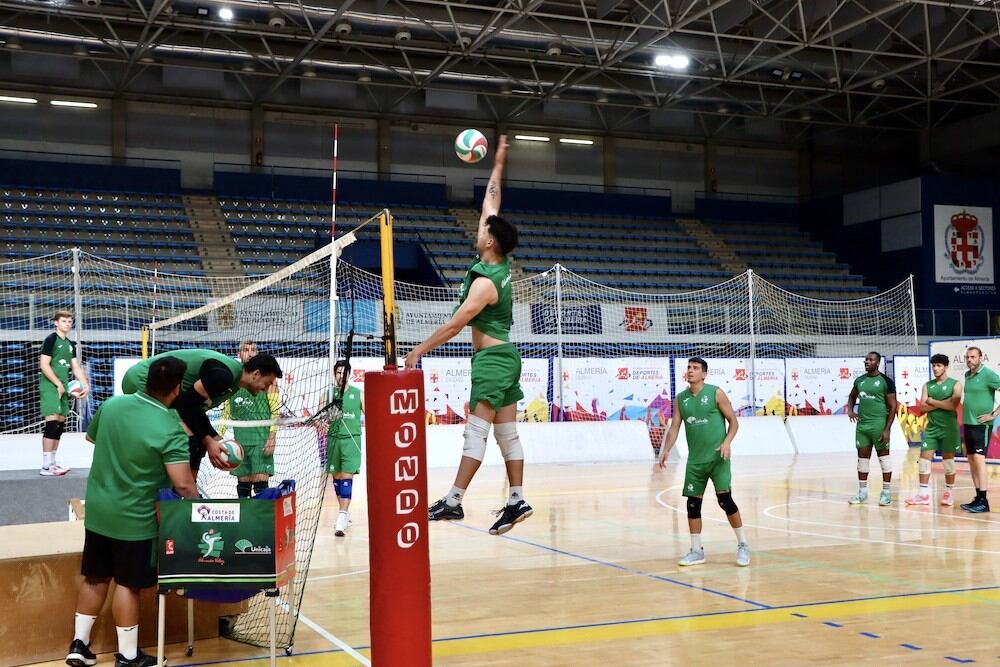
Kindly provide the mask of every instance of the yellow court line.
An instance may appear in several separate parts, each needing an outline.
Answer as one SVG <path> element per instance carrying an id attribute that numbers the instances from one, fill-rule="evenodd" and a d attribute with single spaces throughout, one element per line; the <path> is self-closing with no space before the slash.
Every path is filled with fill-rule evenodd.
<path id="1" fill-rule="evenodd" d="M 803 620 L 791 614 L 800 613 L 811 619 L 841 619 L 860 616 L 978 604 L 1000 604 L 1000 589 L 903 596 L 865 600 L 823 603 L 776 609 L 746 610 L 692 617 L 599 625 L 576 628 L 560 628 L 531 632 L 517 632 L 486 637 L 459 638 L 434 642 L 433 650 L 434 657 L 443 657 L 506 652 L 516 650 L 639 638 L 682 633 L 727 630 L 776 624 Z M 289 667 L 344 666 L 359 664 L 349 656 L 334 653 L 297 656 L 281 662 Z M 263 662 L 253 661 L 239 664 L 249 667 Z M 369 657 L 369 650 L 360 652 Z"/>

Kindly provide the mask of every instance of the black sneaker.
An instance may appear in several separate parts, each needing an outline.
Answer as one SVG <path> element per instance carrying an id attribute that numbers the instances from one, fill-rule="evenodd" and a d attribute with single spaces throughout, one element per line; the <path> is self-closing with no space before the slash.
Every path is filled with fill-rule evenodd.
<path id="1" fill-rule="evenodd" d="M 125 658 L 119 653 L 115 653 L 115 667 L 157 667 L 157 662 L 156 657 L 144 653 L 142 650 L 138 650 L 136 658 L 129 660 Z M 166 660 L 164 660 L 163 667 L 166 667 Z"/>
<path id="2" fill-rule="evenodd" d="M 74 639 L 70 646 L 65 660 L 66 664 L 72 667 L 90 667 L 96 664 L 97 661 L 96 656 L 82 640 L 78 639 Z"/>
<path id="3" fill-rule="evenodd" d="M 524 500 L 520 500 L 514 505 L 505 505 L 503 509 L 498 511 L 499 518 L 489 530 L 490 534 L 495 535 L 501 535 L 509 531 L 516 524 L 530 517 L 533 513 L 533 509 Z"/>
<path id="4" fill-rule="evenodd" d="M 987 513 L 991 511 L 988 501 L 985 499 L 981 498 L 970 503 L 961 505 L 962 509 L 972 513 Z"/>
<path id="5" fill-rule="evenodd" d="M 448 520 L 460 520 L 464 519 L 464 512 L 461 504 L 454 507 L 448 506 L 444 498 L 442 498 L 429 508 L 429 521 Z"/>

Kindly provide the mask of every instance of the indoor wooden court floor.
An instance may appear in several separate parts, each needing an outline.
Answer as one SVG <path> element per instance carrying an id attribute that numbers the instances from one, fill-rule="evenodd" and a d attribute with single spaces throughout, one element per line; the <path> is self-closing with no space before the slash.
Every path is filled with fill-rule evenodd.
<path id="1" fill-rule="evenodd" d="M 735 539 L 713 497 L 704 505 L 706 564 L 689 568 L 676 566 L 689 545 L 681 488 L 682 466 L 675 462 L 662 472 L 652 464 L 534 466 L 528 469 L 525 489 L 536 514 L 503 538 L 486 532 L 504 498 L 502 469 L 484 467 L 465 500 L 465 522 L 431 525 L 434 664 L 444 666 L 518 665 L 536 667 L 602 664 L 629 666 L 700 665 L 1000 664 L 1000 514 L 970 515 L 955 507 L 906 507 L 902 502 L 916 487 L 915 451 L 897 454 L 894 504 L 883 509 L 877 505 L 877 480 L 867 506 L 849 506 L 846 501 L 856 488 L 853 451 L 840 454 L 737 458 L 734 462 L 734 498 L 741 508 L 753 557 L 750 568 L 735 567 Z M 368 664 L 368 548 L 363 497 L 355 501 L 353 531 L 345 539 L 332 536 L 333 498 L 328 494 L 293 656 L 279 659 L 285 667 Z M 264 665 L 265 650 L 223 640 L 201 641 L 190 659 L 179 645 L 168 650 L 170 665 Z M 431 498 L 450 487 L 452 470 L 432 470 Z M 960 464 L 957 499 L 963 503 L 973 496 L 968 476 Z M 1000 508 L 1000 471 L 991 466 L 996 507 Z M 940 465 L 935 465 L 935 483 L 941 483 Z"/>

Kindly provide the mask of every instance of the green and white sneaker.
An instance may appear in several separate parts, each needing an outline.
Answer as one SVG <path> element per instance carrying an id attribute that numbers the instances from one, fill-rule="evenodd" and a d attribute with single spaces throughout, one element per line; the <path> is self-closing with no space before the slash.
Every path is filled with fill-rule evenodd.
<path id="1" fill-rule="evenodd" d="M 848 500 L 849 504 L 860 504 L 868 502 L 868 489 L 859 489 L 857 493 Z"/>
<path id="2" fill-rule="evenodd" d="M 879 501 L 879 506 L 887 506 L 891 504 L 892 500 L 891 492 L 883 489 L 880 494 Z"/>
<path id="3" fill-rule="evenodd" d="M 749 566 L 750 562 L 750 555 L 749 546 L 745 543 L 740 543 L 738 546 L 736 564 L 741 567 Z"/>
<path id="4" fill-rule="evenodd" d="M 705 563 L 704 549 L 697 550 L 691 549 L 683 558 L 678 561 L 678 565 L 683 566 L 690 566 Z"/>

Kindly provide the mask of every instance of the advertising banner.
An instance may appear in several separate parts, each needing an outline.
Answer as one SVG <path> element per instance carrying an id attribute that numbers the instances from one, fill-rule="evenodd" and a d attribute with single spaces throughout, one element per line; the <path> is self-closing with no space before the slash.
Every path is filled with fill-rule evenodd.
<path id="1" fill-rule="evenodd" d="M 467 357 L 451 358 L 424 357 L 420 363 L 424 374 L 424 387 L 427 424 L 464 424 L 470 411 L 469 401 L 472 383 L 471 372 L 471 359 Z M 549 421 L 548 389 L 549 385 L 549 359 L 523 359 L 520 381 L 524 397 L 518 401 L 518 421 Z"/>
<path id="2" fill-rule="evenodd" d="M 908 441 L 913 445 L 922 442 L 923 433 L 926 427 L 927 418 L 919 408 L 919 403 L 923 387 L 931 377 L 929 358 L 925 356 L 895 355 L 893 359 L 893 377 L 897 391 L 897 418 Z"/>
<path id="3" fill-rule="evenodd" d="M 786 372 L 786 388 L 787 414 L 791 416 L 800 415 L 821 415 L 846 414 L 847 403 L 855 378 L 865 373 L 863 356 L 848 358 L 790 358 L 785 360 Z"/>
<path id="4" fill-rule="evenodd" d="M 783 416 L 785 412 L 784 388 L 785 382 L 785 365 L 783 359 L 759 359 L 755 361 L 753 374 L 756 378 L 756 405 L 751 408 L 751 375 L 749 360 L 732 358 L 706 358 L 709 368 L 706 382 L 721 387 L 728 397 L 736 414 L 740 416 L 758 415 Z M 688 386 L 685 377 L 687 366 L 687 357 L 674 357 L 674 396 Z"/>
<path id="5" fill-rule="evenodd" d="M 671 395 L 670 364 L 668 357 L 623 357 L 614 359 L 596 358 L 571 358 L 562 360 L 562 410 L 567 421 L 641 420 L 653 426 L 665 426 L 670 415 Z"/>

